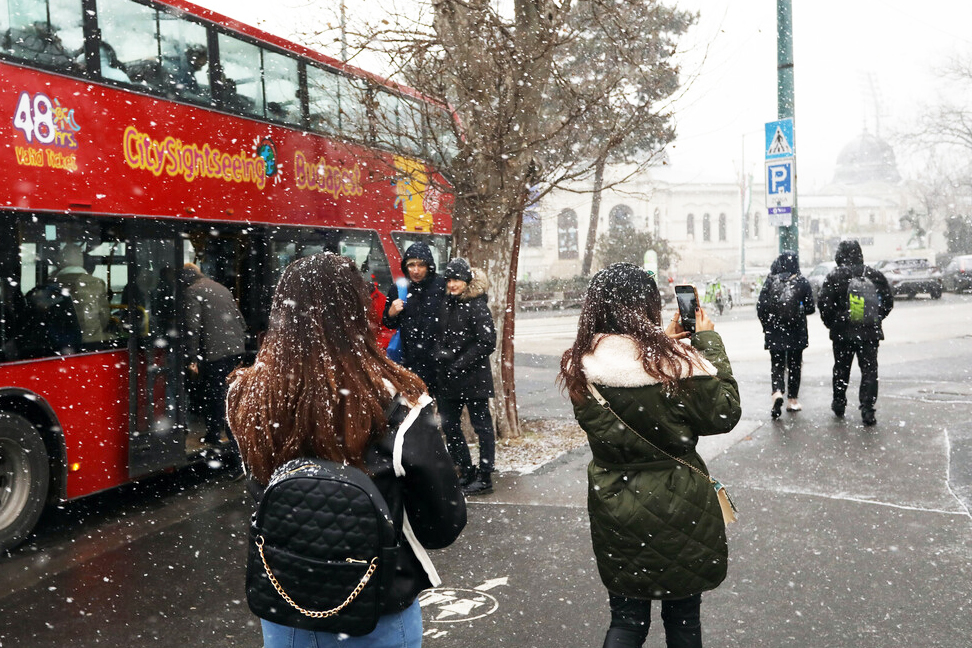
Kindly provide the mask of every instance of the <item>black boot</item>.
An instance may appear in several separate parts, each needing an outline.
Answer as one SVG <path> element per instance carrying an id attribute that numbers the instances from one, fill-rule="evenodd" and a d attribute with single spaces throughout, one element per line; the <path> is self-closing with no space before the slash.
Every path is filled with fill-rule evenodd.
<path id="1" fill-rule="evenodd" d="M 461 488 L 462 486 L 463 490 L 476 481 L 478 477 L 478 474 L 476 470 L 472 468 L 460 470 L 460 476 L 459 474 Z"/>
<path id="2" fill-rule="evenodd" d="M 862 421 L 864 426 L 874 426 L 877 424 L 875 410 L 871 408 L 861 408 L 862 417 Z"/>
<path id="3" fill-rule="evenodd" d="M 485 495 L 493 492 L 493 488 L 491 480 L 491 472 L 480 471 L 477 479 L 463 488 L 463 493 L 470 496 Z"/>

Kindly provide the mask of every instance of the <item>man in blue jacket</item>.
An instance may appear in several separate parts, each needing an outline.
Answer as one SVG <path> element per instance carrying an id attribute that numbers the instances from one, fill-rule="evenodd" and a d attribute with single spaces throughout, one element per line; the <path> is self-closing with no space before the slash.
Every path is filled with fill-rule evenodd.
<path id="1" fill-rule="evenodd" d="M 418 241 L 406 249 L 401 265 L 402 272 L 409 280 L 408 294 L 405 300 L 399 299 L 396 285 L 389 290 L 381 323 L 387 328 L 399 330 L 401 337 L 402 365 L 419 376 L 425 383 L 431 395 L 436 396 L 436 363 L 433 357 L 433 351 L 441 335 L 440 313 L 446 290 L 446 281 L 436 273 L 436 266 L 431 250 L 427 244 Z"/>

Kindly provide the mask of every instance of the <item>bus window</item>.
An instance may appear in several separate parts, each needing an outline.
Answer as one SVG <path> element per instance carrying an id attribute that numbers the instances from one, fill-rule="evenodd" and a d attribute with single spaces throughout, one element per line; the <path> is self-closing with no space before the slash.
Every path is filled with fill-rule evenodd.
<path id="1" fill-rule="evenodd" d="M 387 293 L 391 287 L 393 280 L 388 260 L 376 232 L 372 231 L 350 230 L 344 230 L 339 243 L 339 253 L 354 260 L 361 273 L 369 285 L 375 284 L 382 293 Z"/>
<path id="2" fill-rule="evenodd" d="M 417 157 L 424 156 L 427 152 L 427 143 L 425 134 L 424 117 L 421 106 L 412 100 L 402 97 L 399 108 L 399 122 L 401 130 L 401 141 L 405 150 Z"/>
<path id="3" fill-rule="evenodd" d="M 211 96 L 209 84 L 209 61 L 206 28 L 199 24 L 159 11 L 159 33 L 163 89 L 170 96 L 208 102 Z"/>
<path id="4" fill-rule="evenodd" d="M 137 84 L 168 96 L 196 101 L 208 102 L 210 98 L 208 79 L 209 64 L 206 28 L 201 25 L 129 0 L 99 0 L 99 25 L 102 37 L 100 57 L 102 78 Z"/>
<path id="5" fill-rule="evenodd" d="M 302 119 L 299 92 L 298 61 L 294 58 L 265 50 L 263 54 L 264 70 L 264 84 L 266 99 L 266 117 L 272 119 L 295 125 L 301 125 Z"/>
<path id="6" fill-rule="evenodd" d="M 82 68 L 84 39 L 82 25 L 82 0 L 0 0 L 0 47 L 4 54 L 35 64 L 71 73 L 79 73 Z"/>
<path id="7" fill-rule="evenodd" d="M 261 76 L 262 64 L 261 49 L 257 46 L 221 33 L 218 37 L 221 72 L 216 82 L 219 87 L 219 99 L 222 106 L 230 111 L 263 117 L 264 111 L 264 94 Z"/>
<path id="8" fill-rule="evenodd" d="M 437 164 L 448 163 L 458 155 L 458 145 L 452 116 L 447 110 L 434 111 L 431 117 L 431 133 L 429 146 L 433 160 Z"/>
<path id="9" fill-rule="evenodd" d="M 391 150 L 396 151 L 401 150 L 402 128 L 400 121 L 400 109 L 401 99 L 396 95 L 383 90 L 376 90 L 375 95 L 375 104 L 376 122 L 377 144 L 387 147 Z"/>
<path id="10" fill-rule="evenodd" d="M 367 141 L 371 140 L 369 123 L 367 113 L 367 105 L 368 97 L 367 90 L 363 82 L 344 76 L 339 76 L 338 91 L 339 125 L 341 134 L 362 141 Z"/>
<path id="11" fill-rule="evenodd" d="M 269 242 L 269 266 L 270 284 L 275 285 L 286 266 L 297 259 L 325 252 L 330 252 L 346 256 L 354 261 L 367 282 L 377 284 L 381 292 L 387 292 L 393 282 L 390 266 L 377 233 L 369 230 L 320 229 L 301 235 L 289 229 L 281 229 L 274 232 Z"/>
<path id="12" fill-rule="evenodd" d="M 386 146 L 395 152 L 402 151 L 417 156 L 422 156 L 424 144 L 422 117 L 419 108 L 407 99 L 383 90 L 379 90 L 375 92 L 376 99 L 375 104 L 377 143 Z"/>
<path id="13" fill-rule="evenodd" d="M 393 232 L 392 237 L 402 256 L 409 246 L 415 243 L 420 242 L 426 243 L 430 248 L 436 267 L 437 272 L 442 272 L 446 264 L 450 258 L 452 242 L 451 237 L 444 235 L 422 234 L 407 232 Z"/>
<path id="14" fill-rule="evenodd" d="M 98 21 L 102 36 L 102 42 L 108 44 L 118 61 L 118 65 L 132 83 L 156 89 L 161 87 L 161 70 L 158 58 L 158 44 L 156 38 L 156 9 L 127 0 L 99 0 L 98 5 L 99 12 Z M 102 58 L 102 78 L 108 78 L 106 74 L 104 58 Z"/>
<path id="15" fill-rule="evenodd" d="M 23 310 L 16 319 L 14 330 L 8 330 L 4 348 L 4 359 L 35 358 L 108 348 L 116 344 L 122 330 L 112 310 L 114 296 L 119 296 L 127 282 L 124 243 L 114 240 L 96 224 L 88 228 L 66 222 L 44 223 L 23 223 L 20 232 L 20 267 L 19 288 L 23 295 Z"/>
<path id="16" fill-rule="evenodd" d="M 307 88 L 309 103 L 309 125 L 311 129 L 317 132 L 329 134 L 336 134 L 340 132 L 339 119 L 340 104 L 339 100 L 341 76 L 334 72 L 308 65 L 307 70 Z"/>

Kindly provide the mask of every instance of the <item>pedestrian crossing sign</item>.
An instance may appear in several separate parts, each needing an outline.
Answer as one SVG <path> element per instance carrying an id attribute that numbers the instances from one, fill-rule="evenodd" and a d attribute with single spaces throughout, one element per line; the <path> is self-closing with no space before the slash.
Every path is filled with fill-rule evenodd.
<path id="1" fill-rule="evenodd" d="M 790 118 L 777 121 L 765 123 L 766 153 L 765 157 L 767 160 L 794 156 L 795 152 L 793 120 Z"/>

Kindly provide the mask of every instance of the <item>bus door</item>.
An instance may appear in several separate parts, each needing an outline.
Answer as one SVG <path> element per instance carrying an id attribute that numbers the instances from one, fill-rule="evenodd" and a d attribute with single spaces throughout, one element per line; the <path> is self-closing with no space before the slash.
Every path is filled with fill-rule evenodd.
<path id="1" fill-rule="evenodd" d="M 138 228 L 140 235 L 132 236 L 127 251 L 130 281 L 122 303 L 112 304 L 129 334 L 129 473 L 132 478 L 186 464 L 186 433 L 184 384 L 184 360 L 180 333 L 184 328 L 181 315 L 181 289 L 177 278 L 182 267 L 182 243 L 175 235 L 146 235 Z"/>

